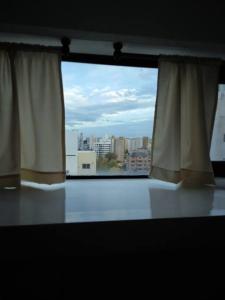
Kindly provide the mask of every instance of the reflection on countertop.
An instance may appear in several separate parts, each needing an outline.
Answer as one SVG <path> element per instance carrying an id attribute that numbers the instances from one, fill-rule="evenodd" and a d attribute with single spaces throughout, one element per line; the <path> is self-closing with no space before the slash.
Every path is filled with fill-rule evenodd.
<path id="1" fill-rule="evenodd" d="M 152 218 L 170 218 L 187 217 L 208 216 L 210 213 L 213 207 L 214 189 L 205 187 L 203 188 L 197 188 L 193 189 L 181 187 L 175 190 L 163 189 L 151 188 L 149 189 L 150 195 L 151 206 Z"/>
<path id="2" fill-rule="evenodd" d="M 65 219 L 65 187 L 60 186 L 52 188 L 44 188 L 40 185 L 28 184 L 23 186 L 18 190 L 8 189 L 4 190 L 0 190 L 0 226 L 13 225 L 24 225 L 56 223 L 64 223 Z"/>
<path id="3" fill-rule="evenodd" d="M 103 221 L 133 220 L 167 218 L 178 218 L 191 217 L 214 216 L 225 215 L 225 179 L 218 179 L 216 187 L 207 186 L 200 188 L 184 188 L 179 185 L 172 184 L 150 179 L 93 179 L 91 180 L 69 180 L 64 184 L 49 186 L 28 183 L 24 183 L 20 190 L 0 190 L 0 226 L 13 225 L 43 224 Z"/>

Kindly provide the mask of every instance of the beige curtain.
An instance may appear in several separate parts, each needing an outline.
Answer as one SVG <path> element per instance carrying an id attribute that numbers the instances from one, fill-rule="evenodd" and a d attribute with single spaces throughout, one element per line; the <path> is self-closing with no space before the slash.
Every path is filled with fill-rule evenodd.
<path id="1" fill-rule="evenodd" d="M 0 59 L 0 70 L 1 74 L 0 87 L 0 122 L 1 126 L 0 131 L 2 138 L 0 146 L 0 186 L 18 186 L 21 179 L 29 180 L 36 182 L 49 184 L 61 182 L 65 181 L 65 170 L 64 109 L 62 85 L 59 55 L 55 53 L 18 51 L 9 60 L 8 53 L 1 52 Z M 5 179 L 12 179 L 11 181 Z"/>
<path id="2" fill-rule="evenodd" d="M 161 57 L 159 65 L 159 70 L 158 87 L 154 128 L 152 150 L 152 164 L 151 177 L 176 183 L 182 181 L 185 185 L 208 184 L 214 184 L 214 177 L 209 155 L 217 98 L 220 61 L 215 60 L 175 58 Z"/>
<path id="3" fill-rule="evenodd" d="M 2 50 L 0 53 L 0 187 L 11 186 L 18 186 L 20 182 L 20 164 L 19 135 L 18 110 L 18 105 L 15 91 L 14 86 L 11 58 L 7 52 Z"/>

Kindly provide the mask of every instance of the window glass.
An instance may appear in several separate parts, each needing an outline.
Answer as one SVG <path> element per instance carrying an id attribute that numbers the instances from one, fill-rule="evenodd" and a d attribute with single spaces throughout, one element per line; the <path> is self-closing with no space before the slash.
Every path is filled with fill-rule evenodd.
<path id="1" fill-rule="evenodd" d="M 219 85 L 218 99 L 216 113 L 213 132 L 210 155 L 212 161 L 225 161 L 225 85 Z"/>
<path id="2" fill-rule="evenodd" d="M 157 83 L 157 76 L 158 70 L 154 69 L 137 67 L 127 67 L 79 63 L 73 63 L 63 62 L 62 67 L 66 120 L 66 164 L 67 174 L 72 176 L 89 175 L 148 175 L 150 171 L 151 147 Z"/>

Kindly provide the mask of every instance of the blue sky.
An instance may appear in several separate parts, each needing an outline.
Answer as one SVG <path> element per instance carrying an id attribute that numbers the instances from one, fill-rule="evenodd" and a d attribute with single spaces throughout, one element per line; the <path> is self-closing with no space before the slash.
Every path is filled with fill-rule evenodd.
<path id="1" fill-rule="evenodd" d="M 153 124 L 157 83 L 157 69 L 127 67 L 123 67 L 103 65 L 62 62 L 62 68 L 65 103 L 66 119 L 66 128 L 76 129 L 81 132 L 86 136 L 94 135 L 98 137 L 102 136 L 106 134 L 110 135 L 131 137 L 146 136 L 151 137 Z"/>

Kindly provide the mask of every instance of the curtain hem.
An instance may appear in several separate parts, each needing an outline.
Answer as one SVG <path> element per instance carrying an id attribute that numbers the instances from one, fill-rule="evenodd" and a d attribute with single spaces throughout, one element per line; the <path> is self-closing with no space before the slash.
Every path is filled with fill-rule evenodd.
<path id="1" fill-rule="evenodd" d="M 153 165 L 150 175 L 153 178 L 165 181 L 171 182 L 176 184 L 180 182 L 184 182 L 182 183 L 187 186 L 200 185 L 208 184 L 215 185 L 215 180 L 214 175 L 212 172 L 192 171 L 194 170 L 181 169 L 180 171 L 176 171 L 168 170 L 163 168 L 155 167 Z"/>
<path id="2" fill-rule="evenodd" d="M 16 175 L 10 175 L 0 176 L 0 188 L 12 187 L 16 187 L 16 188 L 20 187 L 20 175 L 18 174 L 14 174 Z"/>
<path id="3" fill-rule="evenodd" d="M 24 180 L 31 181 L 36 183 L 45 184 L 52 184 L 61 183 L 65 182 L 65 177 L 66 179 L 65 172 L 41 172 L 32 170 L 22 169 L 21 172 L 21 179 Z"/>

